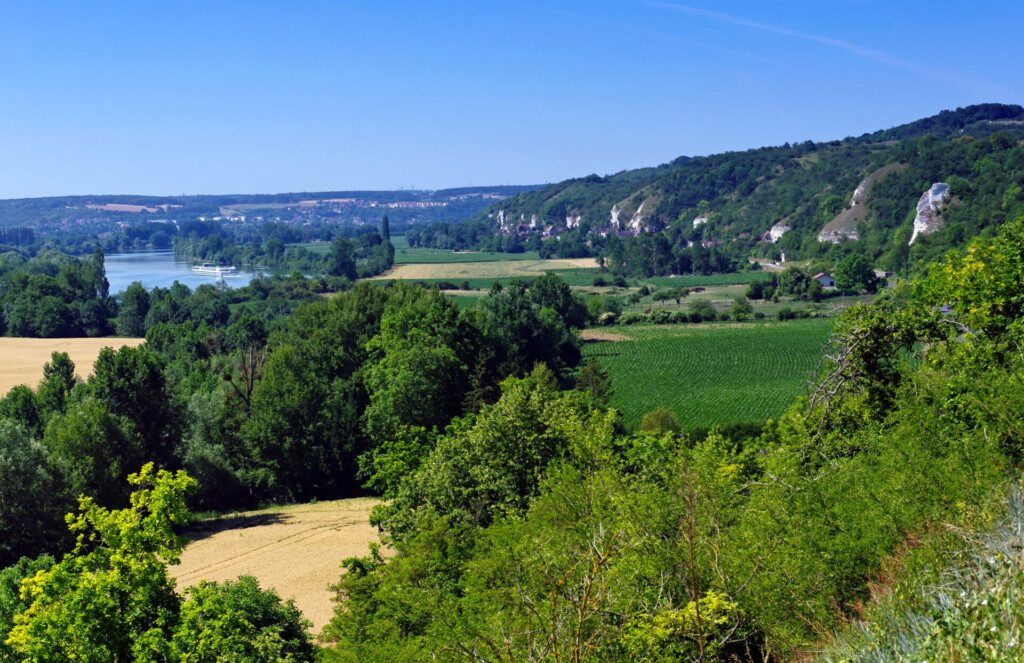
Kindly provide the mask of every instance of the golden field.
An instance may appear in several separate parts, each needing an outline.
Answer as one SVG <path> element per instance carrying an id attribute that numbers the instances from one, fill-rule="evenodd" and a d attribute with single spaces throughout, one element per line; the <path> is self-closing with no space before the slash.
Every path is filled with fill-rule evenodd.
<path id="1" fill-rule="evenodd" d="M 536 277 L 550 271 L 598 267 L 595 258 L 576 258 L 574 259 L 518 260 L 461 263 L 457 262 L 405 264 L 398 265 L 374 279 L 398 280 L 442 279 L 451 280 L 501 278 L 512 277 Z"/>
<path id="2" fill-rule="evenodd" d="M 241 575 L 255 575 L 261 587 L 275 589 L 284 599 L 294 599 L 298 608 L 313 624 L 313 632 L 317 634 L 333 614 L 334 605 L 329 585 L 337 582 L 342 572 L 340 562 L 347 557 L 368 555 L 370 543 L 378 540 L 378 530 L 369 524 L 370 509 L 379 501 L 370 497 L 288 506 L 228 515 L 204 521 L 185 533 L 191 540 L 183 554 L 181 564 L 170 568 L 171 575 L 178 581 L 179 591 L 202 580 L 221 581 L 234 579 Z"/>
<path id="3" fill-rule="evenodd" d="M 0 337 L 0 395 L 6 394 L 12 387 L 22 384 L 35 388 L 42 378 L 44 364 L 49 361 L 53 352 L 67 352 L 75 365 L 77 374 L 84 378 L 91 372 L 93 365 L 104 347 L 120 348 L 126 346 L 138 346 L 145 341 L 140 338 L 69 338 L 45 339 Z"/>

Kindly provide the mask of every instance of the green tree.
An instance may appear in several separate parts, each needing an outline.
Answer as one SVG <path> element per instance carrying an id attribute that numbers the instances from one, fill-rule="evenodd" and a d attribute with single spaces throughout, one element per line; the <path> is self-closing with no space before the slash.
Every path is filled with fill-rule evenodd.
<path id="1" fill-rule="evenodd" d="M 590 395 L 598 405 L 607 406 L 613 392 L 611 380 L 609 373 L 603 369 L 595 358 L 589 357 L 582 365 L 577 373 L 576 388 Z"/>
<path id="2" fill-rule="evenodd" d="M 664 406 L 647 413 L 642 417 L 639 430 L 657 434 L 662 434 L 667 433 L 678 434 L 682 429 L 681 425 L 675 412 Z"/>
<path id="3" fill-rule="evenodd" d="M 383 357 L 368 369 L 367 384 L 370 400 L 365 413 L 368 434 L 378 443 L 393 436 L 402 425 L 427 427 L 442 426 L 459 413 L 468 385 L 465 370 L 452 349 L 421 331 L 388 345 Z"/>
<path id="4" fill-rule="evenodd" d="M 185 501 L 188 493 L 194 489 L 194 481 L 183 473 L 155 472 L 151 463 L 128 479 L 135 488 L 128 508 L 114 511 L 99 506 L 89 497 L 80 498 L 78 515 L 68 520 L 70 531 L 78 538 L 75 547 L 60 563 L 23 581 L 23 590 L 32 602 L 25 611 L 17 615 L 7 643 L 28 660 L 43 661 L 72 660 L 90 662 L 145 660 L 165 660 L 171 656 L 171 637 L 177 624 L 180 600 L 167 573 L 168 563 L 177 563 L 185 540 L 175 532 L 190 520 Z"/>
<path id="5" fill-rule="evenodd" d="M 8 635 L 13 628 L 15 615 L 25 611 L 29 604 L 21 593 L 21 585 L 23 580 L 32 576 L 41 571 L 46 571 L 54 565 L 54 559 L 48 555 L 42 555 L 37 558 L 22 557 L 16 564 L 0 570 L 0 663 L 21 663 L 25 660 L 15 650 L 5 643 Z"/>
<path id="6" fill-rule="evenodd" d="M 115 329 L 120 336 L 133 337 L 144 337 L 146 332 L 146 319 L 150 309 L 149 293 L 140 282 L 132 282 L 121 296 L 120 310 L 115 321 Z"/>
<path id="7" fill-rule="evenodd" d="M 105 404 L 90 396 L 71 406 L 65 414 L 55 416 L 48 422 L 42 443 L 52 461 L 59 469 L 68 489 L 73 496 L 89 495 L 105 506 L 120 506 L 126 501 L 127 495 L 125 480 L 132 467 L 142 466 L 148 452 L 134 426 L 127 418 L 111 413 Z"/>
<path id="8" fill-rule="evenodd" d="M 43 424 L 43 414 L 34 392 L 27 385 L 16 385 L 0 401 L 0 418 L 5 418 L 19 423 L 29 432 L 36 435 L 41 431 Z"/>
<path id="9" fill-rule="evenodd" d="M 355 252 L 354 247 L 350 239 L 339 237 L 332 242 L 331 251 L 328 257 L 327 270 L 329 275 L 347 278 L 352 281 L 356 281 L 357 275 Z"/>
<path id="10" fill-rule="evenodd" d="M 753 306 L 747 297 L 742 295 L 737 295 L 734 299 L 731 307 L 730 308 L 730 313 L 735 320 L 743 320 L 748 319 L 753 313 Z"/>
<path id="11" fill-rule="evenodd" d="M 836 267 L 835 276 L 836 287 L 840 290 L 846 292 L 875 291 L 877 280 L 868 257 L 861 253 L 853 253 L 844 258 Z"/>
<path id="12" fill-rule="evenodd" d="M 46 551 L 62 541 L 63 516 L 73 502 L 67 496 L 61 476 L 42 446 L 32 438 L 22 426 L 10 420 L 0 419 L 0 521 L 0 568 L 12 563 L 22 556 L 34 556 Z"/>
<path id="13" fill-rule="evenodd" d="M 127 418 L 141 437 L 148 458 L 162 464 L 171 462 L 176 444 L 180 441 L 184 423 L 184 407 L 164 375 L 165 363 L 155 351 L 143 345 L 137 348 L 125 347 L 117 351 L 107 347 L 102 350 L 94 366 L 94 372 L 88 383 L 89 392 L 104 404 L 111 414 Z"/>
<path id="14" fill-rule="evenodd" d="M 73 388 L 77 383 L 74 364 L 67 353 L 61 352 L 54 352 L 51 356 L 51 361 L 44 364 L 43 377 L 38 389 L 37 399 L 45 416 L 62 413 Z"/>
<path id="15" fill-rule="evenodd" d="M 243 576 L 236 580 L 221 584 L 204 581 L 188 589 L 172 642 L 174 653 L 183 662 L 248 661 L 267 661 L 310 662 L 316 660 L 316 650 L 308 631 L 309 623 L 291 601 L 283 602 L 274 590 L 262 590 L 253 576 Z"/>

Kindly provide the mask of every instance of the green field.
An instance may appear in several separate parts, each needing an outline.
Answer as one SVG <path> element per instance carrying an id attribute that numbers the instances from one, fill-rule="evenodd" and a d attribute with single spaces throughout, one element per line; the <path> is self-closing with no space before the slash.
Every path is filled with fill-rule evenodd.
<path id="1" fill-rule="evenodd" d="M 538 252 L 510 253 L 476 252 L 472 251 L 459 252 L 444 249 L 426 248 L 396 248 L 395 257 L 395 264 L 427 264 L 460 263 L 493 262 L 532 260 L 539 260 Z"/>
<path id="2" fill-rule="evenodd" d="M 674 411 L 685 428 L 702 428 L 735 423 L 760 421 L 780 415 L 804 388 L 818 365 L 833 324 L 832 319 L 811 319 L 777 323 L 760 323 L 614 327 L 613 332 L 629 340 L 589 342 L 584 354 L 595 358 L 610 373 L 613 389 L 612 405 L 622 413 L 628 426 L 635 427 L 646 412 L 665 405 Z"/>
<path id="3" fill-rule="evenodd" d="M 687 287 L 704 286 L 702 287 L 744 284 L 749 284 L 758 281 L 766 281 L 770 278 L 771 274 L 765 271 L 755 271 L 751 272 L 744 272 L 704 275 L 682 275 L 674 277 L 654 277 L 634 279 L 629 279 L 630 283 L 637 280 L 645 284 L 661 287 L 675 287 L 680 286 Z"/>

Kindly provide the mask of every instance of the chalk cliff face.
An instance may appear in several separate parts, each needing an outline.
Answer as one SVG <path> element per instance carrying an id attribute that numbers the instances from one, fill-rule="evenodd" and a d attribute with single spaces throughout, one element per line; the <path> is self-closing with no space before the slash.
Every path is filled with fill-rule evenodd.
<path id="1" fill-rule="evenodd" d="M 936 231 L 942 227 L 942 219 L 940 215 L 942 209 L 950 200 L 949 187 L 947 183 L 941 182 L 934 184 L 922 195 L 917 204 L 912 236 L 908 244 L 912 245 L 918 236 L 930 234 Z"/>
<path id="2" fill-rule="evenodd" d="M 817 238 L 819 243 L 829 243 L 838 244 L 844 241 L 854 241 L 859 238 L 859 234 L 855 228 L 838 227 L 834 228 L 827 228 L 820 231 Z"/>
<path id="3" fill-rule="evenodd" d="M 497 213 L 498 229 L 500 233 L 506 235 L 511 233 L 513 224 L 509 218 L 506 210 L 500 209 Z"/>
<path id="4" fill-rule="evenodd" d="M 640 205 L 636 211 L 632 216 L 629 222 L 628 226 L 631 232 L 638 235 L 643 229 L 644 214 L 643 213 L 646 203 L 645 199 Z"/>
<path id="5" fill-rule="evenodd" d="M 694 228 L 696 228 L 707 223 L 709 219 L 706 215 L 702 215 L 694 218 L 692 222 Z"/>
<path id="6" fill-rule="evenodd" d="M 791 230 L 790 226 L 780 221 L 772 226 L 766 239 L 771 243 L 775 243 L 781 239 L 784 234 Z"/>

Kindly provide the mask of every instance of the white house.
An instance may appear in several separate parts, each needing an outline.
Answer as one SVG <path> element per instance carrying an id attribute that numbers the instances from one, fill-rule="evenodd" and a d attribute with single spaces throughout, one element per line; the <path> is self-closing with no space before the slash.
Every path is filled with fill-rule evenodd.
<path id="1" fill-rule="evenodd" d="M 826 273 L 818 273 L 812 277 L 824 288 L 835 288 L 836 286 L 834 278 L 830 275 Z"/>

